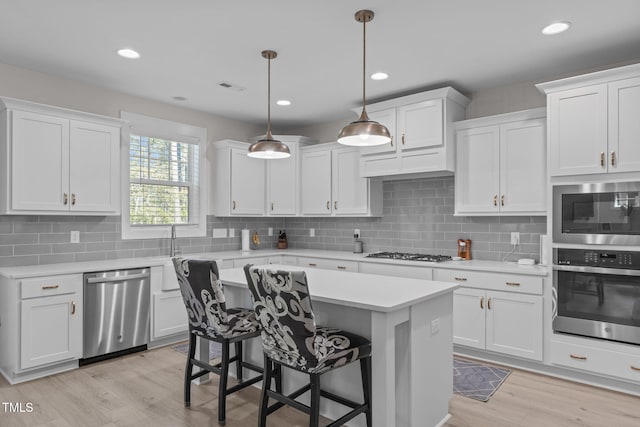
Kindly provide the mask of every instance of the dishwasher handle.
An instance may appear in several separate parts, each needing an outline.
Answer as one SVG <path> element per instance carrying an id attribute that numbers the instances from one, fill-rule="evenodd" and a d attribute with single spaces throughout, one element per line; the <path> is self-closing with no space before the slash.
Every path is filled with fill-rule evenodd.
<path id="1" fill-rule="evenodd" d="M 97 283 L 120 282 L 137 279 L 141 279 L 150 277 L 150 273 L 146 272 L 147 273 L 142 273 L 130 275 L 122 275 L 107 277 L 89 277 L 86 279 L 86 283 L 91 284 Z"/>

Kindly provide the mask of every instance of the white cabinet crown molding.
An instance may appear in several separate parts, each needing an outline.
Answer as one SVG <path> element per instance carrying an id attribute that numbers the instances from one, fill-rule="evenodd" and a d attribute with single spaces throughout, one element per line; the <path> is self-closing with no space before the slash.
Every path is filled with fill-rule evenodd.
<path id="1" fill-rule="evenodd" d="M 536 84 L 536 87 L 543 93 L 548 94 L 560 91 L 578 88 L 583 86 L 608 83 L 617 80 L 635 77 L 640 75 L 640 63 L 604 70 L 586 74 Z"/>
<path id="2" fill-rule="evenodd" d="M 470 119 L 454 122 L 454 128 L 456 131 L 481 126 L 485 126 L 532 119 L 541 118 L 545 118 L 547 114 L 547 110 L 546 107 L 541 107 L 532 109 L 524 110 L 489 116 Z"/>

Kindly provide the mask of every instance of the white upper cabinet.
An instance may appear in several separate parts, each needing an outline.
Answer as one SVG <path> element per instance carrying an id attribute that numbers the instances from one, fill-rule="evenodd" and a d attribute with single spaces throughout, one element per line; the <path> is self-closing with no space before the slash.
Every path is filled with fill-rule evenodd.
<path id="1" fill-rule="evenodd" d="M 212 144 L 213 156 L 212 162 L 214 169 L 211 175 L 213 193 L 211 211 L 215 216 L 296 216 L 299 211 L 299 191 L 300 159 L 299 150 L 301 145 L 309 143 L 311 139 L 299 136 L 276 135 L 273 137 L 288 145 L 292 156 L 286 159 L 266 160 L 251 158 L 246 154 L 250 143 L 228 140 L 219 141 Z"/>
<path id="2" fill-rule="evenodd" d="M 640 129 L 640 64 L 627 66 L 541 84 L 537 87 L 547 94 L 550 156 L 550 176 L 578 175 L 602 173 L 635 172 L 640 169 L 640 146 L 637 142 L 637 136 Z"/>
<path id="3" fill-rule="evenodd" d="M 545 108 L 464 121 L 456 123 L 457 170 L 455 184 L 455 213 L 462 215 L 544 215 L 546 211 L 546 131 Z"/>
<path id="4" fill-rule="evenodd" d="M 469 99 L 450 87 L 411 95 L 370 105 L 367 109 L 370 118 L 386 125 L 392 136 L 392 141 L 385 145 L 361 149 L 360 174 L 364 177 L 373 177 L 420 173 L 435 175 L 450 174 L 455 171 L 455 164 L 453 144 L 453 122 L 464 118 L 464 111 Z"/>
<path id="5" fill-rule="evenodd" d="M 265 181 L 266 161 L 247 156 L 248 143 L 228 140 L 224 140 L 213 143 L 213 158 L 214 169 L 212 175 L 212 187 L 213 191 L 212 204 L 212 213 L 217 216 L 229 216 L 233 215 L 248 216 L 262 216 L 265 212 Z"/>
<path id="6" fill-rule="evenodd" d="M 312 216 L 379 216 L 382 212 L 382 181 L 372 180 L 360 177 L 359 169 L 360 149 L 356 147 L 347 147 L 333 144 L 321 144 L 311 147 L 306 147 L 301 150 L 301 214 Z"/>
<path id="7" fill-rule="evenodd" d="M 2 128 L 2 149 L 0 160 L 6 171 L 2 177 L 0 211 L 6 214 L 59 214 L 112 215 L 120 212 L 120 138 L 121 120 L 15 100 L 2 97 L 0 101 L 4 108 L 0 121 Z"/>

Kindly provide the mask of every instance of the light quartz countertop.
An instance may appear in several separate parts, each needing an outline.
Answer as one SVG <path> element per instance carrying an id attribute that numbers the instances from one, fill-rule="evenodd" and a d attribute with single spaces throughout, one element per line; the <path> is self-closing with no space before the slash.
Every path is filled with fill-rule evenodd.
<path id="1" fill-rule="evenodd" d="M 453 291 L 459 286 L 455 283 L 418 279 L 391 277 L 375 274 L 369 274 L 345 271 L 314 269 L 306 269 L 298 266 L 271 264 L 262 266 L 270 269 L 291 271 L 296 270 L 305 270 L 310 293 L 314 300 L 343 306 L 359 308 L 372 311 L 391 312 L 428 300 Z M 244 268 L 220 269 L 220 278 L 225 285 L 248 288 Z M 393 292 L 389 292 L 389 282 L 393 282 Z"/>
<path id="2" fill-rule="evenodd" d="M 239 250 L 192 254 L 184 254 L 179 256 L 202 259 L 229 260 L 246 258 L 248 263 L 253 258 L 272 257 L 283 255 L 320 258 L 394 265 L 403 265 L 415 267 L 469 270 L 508 273 L 538 276 L 547 276 L 548 270 L 546 266 L 534 265 L 519 265 L 514 262 L 504 262 L 479 260 L 434 262 L 408 261 L 373 258 L 367 258 L 365 254 L 355 254 L 350 252 L 306 249 L 289 249 L 283 250 L 271 249 L 243 252 Z M 145 257 L 71 263 L 49 264 L 28 266 L 6 267 L 0 268 L 0 275 L 11 279 L 102 271 L 158 266 L 164 265 L 170 261 L 170 256 L 159 256 L 155 257 Z"/>

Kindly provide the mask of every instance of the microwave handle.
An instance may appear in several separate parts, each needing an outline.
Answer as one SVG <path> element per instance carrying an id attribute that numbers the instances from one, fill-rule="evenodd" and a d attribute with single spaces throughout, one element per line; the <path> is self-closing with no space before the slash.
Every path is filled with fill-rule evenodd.
<path id="1" fill-rule="evenodd" d="M 630 276 L 640 276 L 640 270 L 627 269 L 611 268 L 602 267 L 580 266 L 554 265 L 552 269 L 560 271 L 577 272 L 597 274 L 623 275 Z"/>

